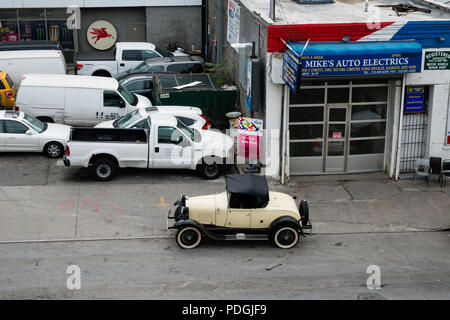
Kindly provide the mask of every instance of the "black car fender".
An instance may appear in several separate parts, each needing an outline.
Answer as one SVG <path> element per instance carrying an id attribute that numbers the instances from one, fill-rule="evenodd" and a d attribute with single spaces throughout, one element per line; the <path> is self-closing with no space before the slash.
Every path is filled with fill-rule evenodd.
<path id="1" fill-rule="evenodd" d="M 291 225 L 291 226 L 296 228 L 303 236 L 305 236 L 303 232 L 302 228 L 300 224 L 297 220 L 290 216 L 283 216 L 279 217 L 272 222 L 270 226 L 270 233 L 272 233 L 278 226 L 283 225 Z"/>
<path id="2" fill-rule="evenodd" d="M 188 226 L 197 228 L 204 234 L 209 238 L 216 240 L 222 240 L 211 233 L 201 224 L 196 221 L 187 219 L 189 220 L 180 220 L 178 221 L 171 227 L 168 229 L 181 229 Z"/>

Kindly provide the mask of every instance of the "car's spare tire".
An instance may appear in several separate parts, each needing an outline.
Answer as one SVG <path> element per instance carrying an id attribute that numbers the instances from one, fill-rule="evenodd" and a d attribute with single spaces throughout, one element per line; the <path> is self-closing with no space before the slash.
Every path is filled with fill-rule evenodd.
<path id="1" fill-rule="evenodd" d="M 202 239 L 202 235 L 200 229 L 194 226 L 188 226 L 183 228 L 179 229 L 176 235 L 176 241 L 179 247 L 185 249 L 191 249 L 195 248 L 200 245 Z"/>
<path id="2" fill-rule="evenodd" d="M 299 213 L 301 217 L 302 226 L 306 226 L 308 224 L 309 220 L 309 208 L 308 204 L 306 200 L 301 200 L 299 207 Z"/>
<path id="3" fill-rule="evenodd" d="M 298 243 L 299 239 L 299 234 L 295 227 L 289 224 L 285 224 L 275 228 L 271 234 L 271 239 L 274 244 L 278 247 L 282 249 L 289 249 L 293 247 Z"/>

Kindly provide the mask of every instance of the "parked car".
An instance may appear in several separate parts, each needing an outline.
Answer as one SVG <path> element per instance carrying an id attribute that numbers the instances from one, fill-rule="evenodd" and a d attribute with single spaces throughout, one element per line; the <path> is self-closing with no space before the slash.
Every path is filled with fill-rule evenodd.
<path id="1" fill-rule="evenodd" d="M 204 129 L 202 130 L 210 129 L 210 124 L 207 118 L 203 116 L 200 108 L 185 106 L 153 106 L 145 109 L 141 108 L 138 109 L 129 113 L 120 119 L 102 122 L 94 127 L 99 128 L 140 128 L 149 129 L 147 119 L 151 113 L 169 114 L 175 116 L 176 119 L 181 121 L 188 127 L 199 130 Z"/>
<path id="2" fill-rule="evenodd" d="M 110 77 L 133 68 L 148 58 L 161 57 L 169 57 L 174 54 L 165 51 L 159 48 L 154 44 L 146 42 L 117 42 L 113 51 L 109 51 L 103 52 L 99 51 L 93 52 L 79 52 L 76 57 L 77 62 L 76 71 L 78 75 L 88 75 Z M 177 52 L 176 54 L 186 54 Z"/>
<path id="3" fill-rule="evenodd" d="M 0 95 L 1 105 L 6 109 L 12 109 L 15 105 L 15 99 L 17 92 L 15 88 L 14 90 L 14 84 L 12 80 L 6 72 L 0 72 Z"/>
<path id="4" fill-rule="evenodd" d="M 265 176 L 259 176 L 251 174 L 232 174 L 226 176 L 226 191 L 217 194 L 193 197 L 181 196 L 180 200 L 174 203 L 177 207 L 173 212 L 169 210 L 168 219 L 174 219 L 175 223 L 168 227 L 170 236 L 175 232 L 176 243 L 183 249 L 191 249 L 197 247 L 203 239 L 208 238 L 216 240 L 241 240 L 270 239 L 278 248 L 287 249 L 294 247 L 299 242 L 299 235 L 303 234 L 303 230 L 312 228 L 309 219 L 309 208 L 306 201 L 302 200 L 298 208 L 294 198 L 284 193 L 269 191 Z"/>
<path id="5" fill-rule="evenodd" d="M 205 72 L 204 59 L 200 57 L 196 56 L 173 56 L 169 57 L 163 57 L 153 58 L 147 59 L 133 68 L 128 70 L 121 73 L 116 76 L 117 79 L 123 78 L 124 76 L 135 73 L 150 72 L 164 72 L 185 73 L 183 74 L 192 73 L 201 73 Z"/>
<path id="6" fill-rule="evenodd" d="M 151 107 L 151 101 L 145 97 L 130 93 L 113 78 L 96 77 L 92 76 L 60 75 L 46 75 L 34 74 L 24 76 L 17 94 L 16 103 L 19 109 L 43 121 L 80 126 L 93 126 L 103 121 L 117 119 L 138 108 Z"/>
<path id="7" fill-rule="evenodd" d="M 58 50 L 13 50 L 9 51 L 0 51 L 0 70 L 8 73 L 13 82 L 16 87 L 20 84 L 20 81 L 24 74 L 57 74 L 62 75 L 67 74 L 67 69 L 65 59 L 62 52 Z"/>
<path id="8" fill-rule="evenodd" d="M 12 111 L 0 111 L 0 151 L 13 152 L 42 152 L 51 158 L 57 158 L 63 156 L 65 146 L 70 133 L 70 127 L 65 125 L 44 123 L 37 119 L 22 112 Z"/>
<path id="9" fill-rule="evenodd" d="M 210 130 L 196 130 L 188 127 L 171 115 L 156 113 L 150 113 L 147 121 L 149 130 L 139 129 L 97 128 L 73 128 L 67 145 L 64 160 L 66 166 L 91 168 L 91 172 L 97 180 L 103 181 L 112 180 L 118 168 L 130 167 L 139 168 L 184 169 L 197 170 L 200 175 L 207 179 L 214 179 L 219 177 L 225 167 L 233 163 L 233 140 L 227 135 Z"/>

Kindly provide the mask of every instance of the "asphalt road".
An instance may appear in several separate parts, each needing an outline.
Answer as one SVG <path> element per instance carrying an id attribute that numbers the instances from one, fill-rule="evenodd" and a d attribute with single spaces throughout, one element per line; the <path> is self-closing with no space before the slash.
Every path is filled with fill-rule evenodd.
<path id="1" fill-rule="evenodd" d="M 388 199 L 374 200 L 359 191 L 363 188 L 356 182 L 349 182 L 344 186 L 323 184 L 299 185 L 296 190 L 310 199 L 315 209 L 313 219 L 321 219 L 322 230 L 336 230 L 331 220 L 345 221 L 350 227 L 339 229 L 340 234 L 315 233 L 301 240 L 300 244 L 292 250 L 275 249 L 266 241 L 252 242 L 207 242 L 197 249 L 188 251 L 179 249 L 174 240 L 167 238 L 165 220 L 168 208 L 180 194 L 197 195 L 219 192 L 224 189 L 224 178 L 208 182 L 189 171 L 165 170 L 122 170 L 115 180 L 107 183 L 93 181 L 84 170 L 61 167 L 54 161 L 37 154 L 0 154 L 0 299 L 87 299 L 92 298 L 135 299 L 357 299 L 361 294 L 374 293 L 386 299 L 450 299 L 450 233 L 390 228 L 360 228 L 377 222 L 377 217 L 398 219 L 398 225 L 405 221 L 399 210 L 386 210 L 378 217 L 374 206 L 389 208 L 394 202 Z M 369 265 L 378 265 L 381 271 L 381 289 L 369 290 L 365 284 L 369 276 L 366 272 Z M 69 265 L 78 265 L 81 271 L 81 290 L 69 290 L 66 286 Z M 443 192 L 428 192 L 436 213 L 445 215 L 449 205 Z M 379 185 L 376 194 L 399 197 L 398 191 Z M 79 241 L 78 240 L 110 238 L 114 240 Z M 366 232 L 366 230 L 389 230 L 392 232 Z M 411 211 L 409 215 L 420 216 L 420 212 Z M 118 240 L 125 237 L 146 239 Z M 363 208 L 370 208 L 370 216 Z"/>
<path id="2" fill-rule="evenodd" d="M 0 245 L 0 299 L 214 299 L 357 299 L 360 294 L 374 293 L 386 299 L 450 299 L 450 232 L 413 232 L 408 233 L 396 233 L 333 235 L 313 235 L 308 237 L 292 250 L 282 250 L 272 247 L 266 242 L 209 242 L 194 250 L 187 251 L 178 248 L 173 239 L 149 240 L 122 240 L 75 242 L 4 244 Z M 66 286 L 68 275 L 65 271 L 69 265 L 78 265 L 81 271 L 81 289 L 68 290 Z M 365 286 L 369 276 L 366 272 L 368 265 L 379 265 L 381 272 L 381 289 L 370 290 Z"/>

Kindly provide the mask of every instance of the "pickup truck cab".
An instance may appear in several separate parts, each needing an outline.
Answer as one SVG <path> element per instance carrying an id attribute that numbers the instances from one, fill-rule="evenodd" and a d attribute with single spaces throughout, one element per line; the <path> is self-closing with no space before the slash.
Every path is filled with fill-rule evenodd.
<path id="1" fill-rule="evenodd" d="M 101 52 L 79 52 L 77 55 L 77 74 L 82 75 L 88 75 L 114 77 L 118 74 L 133 68 L 140 64 L 143 61 L 150 58 L 161 57 L 169 57 L 173 55 L 187 55 L 179 51 L 172 53 L 166 52 L 155 45 L 147 42 L 117 42 L 113 51 Z"/>
<path id="2" fill-rule="evenodd" d="M 197 170 L 201 176 L 207 179 L 214 179 L 220 176 L 222 169 L 226 166 L 234 163 L 233 150 L 233 140 L 225 134 L 211 130 L 194 130 L 188 127 L 171 115 L 156 113 L 149 113 L 147 129 L 91 128 L 73 128 L 66 147 L 66 154 L 63 161 L 66 166 L 90 168 L 93 175 L 99 181 L 111 180 L 115 174 L 118 168 L 131 167 L 137 168 L 182 169 Z"/>

